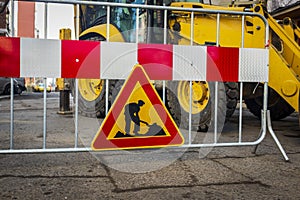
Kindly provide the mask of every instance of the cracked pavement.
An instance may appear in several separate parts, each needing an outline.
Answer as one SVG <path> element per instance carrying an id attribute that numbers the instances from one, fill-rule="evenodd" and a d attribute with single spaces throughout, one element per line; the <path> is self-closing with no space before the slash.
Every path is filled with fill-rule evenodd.
<path id="1" fill-rule="evenodd" d="M 290 162 L 285 162 L 279 150 L 269 134 L 258 147 L 256 154 L 251 153 L 254 147 L 220 147 L 211 149 L 207 152 L 198 148 L 191 148 L 187 150 L 171 149 L 164 151 L 141 150 L 119 151 L 107 151 L 96 153 L 85 152 L 71 153 L 0 154 L 0 199 L 154 199 L 300 199 L 299 189 L 300 177 L 300 133 L 298 123 L 298 114 L 293 114 L 286 119 L 272 123 L 274 130 L 287 153 L 290 158 Z M 17 97 L 15 101 L 15 148 L 41 148 L 42 117 L 42 99 L 38 98 L 25 97 Z M 72 117 L 56 115 L 58 100 L 50 95 L 47 107 L 48 124 L 47 135 L 47 147 L 57 147 L 66 146 L 71 147 L 74 143 L 74 121 Z M 1 99 L 0 104 L 1 113 L 0 122 L 0 149 L 7 149 L 9 145 L 9 100 Z M 260 122 L 252 116 L 246 114 L 244 118 L 245 136 L 248 132 L 256 131 Z M 85 131 L 94 133 L 94 128 L 89 125 L 88 129 L 81 130 L 80 145 L 87 145 L 90 141 L 90 137 Z M 231 132 L 236 125 L 233 117 L 224 128 L 228 138 L 236 138 Z M 202 153 L 208 153 L 204 157 Z"/>

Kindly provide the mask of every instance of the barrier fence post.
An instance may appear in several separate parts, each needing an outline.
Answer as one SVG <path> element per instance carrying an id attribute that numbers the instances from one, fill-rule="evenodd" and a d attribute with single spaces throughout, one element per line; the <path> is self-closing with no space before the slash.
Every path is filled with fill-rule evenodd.
<path id="1" fill-rule="evenodd" d="M 79 135 L 78 128 L 78 106 L 79 99 L 78 101 L 79 94 L 78 83 L 78 79 L 75 79 L 75 131 L 74 135 L 75 137 L 75 141 L 74 148 L 78 149 L 78 133 Z M 80 18 L 78 14 L 77 14 L 76 18 L 75 27 L 75 39 L 78 40 L 79 40 L 79 24 Z M 80 9 L 79 4 L 76 4 L 76 13 L 79 13 Z"/>
<path id="2" fill-rule="evenodd" d="M 14 86 L 13 88 L 14 84 L 13 78 L 11 78 L 11 86 L 10 103 L 10 149 L 12 150 L 14 147 Z M 15 35 L 15 9 L 14 0 L 12 0 L 11 3 L 11 36 L 14 37 Z"/>
<path id="3" fill-rule="evenodd" d="M 13 78 L 11 78 L 10 91 L 10 149 L 13 149 L 14 147 L 14 82 Z"/>
<path id="4" fill-rule="evenodd" d="M 107 114 L 109 109 L 108 107 L 109 99 L 109 79 L 106 79 L 105 82 L 105 114 Z M 107 38 L 106 36 L 106 41 L 109 42 L 110 38 L 110 14 L 111 16 L 110 10 L 110 6 L 107 6 L 107 17 L 106 28 L 106 32 Z"/>
<path id="5" fill-rule="evenodd" d="M 44 89 L 43 94 L 43 149 L 46 149 L 47 132 L 47 78 L 43 78 Z"/>

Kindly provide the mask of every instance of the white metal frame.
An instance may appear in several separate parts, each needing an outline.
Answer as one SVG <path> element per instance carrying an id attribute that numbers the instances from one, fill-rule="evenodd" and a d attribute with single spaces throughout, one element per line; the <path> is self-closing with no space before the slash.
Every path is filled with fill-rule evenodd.
<path id="1" fill-rule="evenodd" d="M 79 9 L 79 4 L 99 5 L 106 6 L 108 15 L 107 20 L 107 41 L 109 41 L 109 23 L 110 7 L 116 6 L 121 7 L 127 7 L 139 9 L 150 9 L 163 10 L 165 18 L 164 25 L 164 44 L 167 44 L 167 12 L 171 10 L 191 12 L 191 24 L 194 24 L 194 14 L 197 12 L 208 13 L 217 15 L 217 46 L 219 46 L 220 28 L 220 16 L 223 14 L 237 15 L 242 16 L 242 38 L 244 38 L 244 24 L 245 16 L 255 16 L 260 18 L 265 24 L 265 45 L 267 49 L 269 39 L 268 37 L 269 27 L 266 19 L 259 14 L 247 12 L 238 12 L 219 10 L 208 10 L 192 8 L 183 8 L 175 7 L 157 6 L 141 5 L 131 4 L 113 3 L 89 1 L 63 0 L 31 0 L 35 2 L 45 2 L 45 37 L 47 40 L 47 23 L 48 19 L 47 8 L 48 3 L 72 4 L 76 5 L 77 12 Z M 190 100 L 189 125 L 187 143 L 181 147 L 216 147 L 239 146 L 247 146 L 251 145 L 256 146 L 262 142 L 266 134 L 269 131 L 285 159 L 286 161 L 289 159 L 277 138 L 272 128 L 269 111 L 267 109 L 268 85 L 267 81 L 264 84 L 264 99 L 261 120 L 261 125 L 260 136 L 256 141 L 250 142 L 242 142 L 242 104 L 240 104 L 239 111 L 239 125 L 238 142 L 218 143 L 217 138 L 217 112 L 215 112 L 214 119 L 214 142 L 205 144 L 193 144 L 191 140 L 192 102 L 192 80 L 190 80 Z M 91 151 L 91 148 L 78 148 L 78 80 L 76 80 L 75 105 L 75 131 L 74 135 L 75 139 L 74 148 L 46 148 L 47 140 L 47 108 L 46 83 L 44 90 L 43 131 L 43 147 L 40 149 L 14 149 L 14 96 L 13 79 L 11 79 L 11 92 L 10 99 L 11 103 L 10 110 L 11 108 L 10 125 L 10 149 L 0 150 L 0 154 L 7 153 L 30 153 L 53 152 L 72 152 Z M 217 94 L 218 96 L 218 81 L 215 84 L 215 110 L 218 110 Z M 14 1 L 12 1 L 12 36 L 14 36 Z M 108 111 L 108 92 L 106 92 L 106 114 Z M 193 26 L 191 26 L 191 45 L 193 45 Z M 136 43 L 138 43 L 138 32 L 139 26 L 136 26 Z M 76 30 L 79 30 L 79 17 L 76 20 Z M 106 83 L 106 91 L 108 91 L 109 80 L 107 78 Z M 163 94 L 165 94 L 165 81 L 163 81 Z M 76 31 L 76 39 L 79 39 L 79 33 Z M 240 92 L 240 102 L 242 102 L 242 91 Z M 242 39 L 242 49 L 244 46 L 244 39 Z M 242 90 L 243 84 L 241 81 L 240 88 Z M 136 17 L 136 22 L 138 25 L 138 17 Z M 164 98 L 162 102 L 166 102 Z M 44 77 L 44 84 L 46 80 Z M 269 66 L 263 66 L 267 68 Z"/>

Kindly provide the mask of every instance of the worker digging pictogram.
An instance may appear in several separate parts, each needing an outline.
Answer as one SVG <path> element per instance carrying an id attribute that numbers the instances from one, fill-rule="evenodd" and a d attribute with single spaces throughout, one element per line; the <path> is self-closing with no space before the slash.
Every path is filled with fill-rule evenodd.
<path id="1" fill-rule="evenodd" d="M 138 100 L 138 102 L 132 102 L 126 105 L 124 109 L 125 123 L 125 130 L 124 132 L 118 131 L 114 138 L 131 137 L 147 136 L 151 136 L 166 135 L 166 134 L 162 127 L 156 123 L 150 124 L 148 122 L 144 121 L 139 117 L 139 113 L 145 103 L 143 100 Z M 142 123 L 148 127 L 148 131 L 145 133 L 141 133 L 140 131 Z M 134 127 L 133 132 L 131 127 L 132 123 L 134 124 Z"/>
<path id="2" fill-rule="evenodd" d="M 145 103 L 143 100 L 139 100 L 138 103 L 133 103 L 135 102 L 130 103 L 125 106 L 125 113 L 124 111 L 125 119 L 125 135 L 131 135 L 130 133 L 131 121 L 134 122 L 134 126 L 133 135 L 135 135 L 139 134 L 140 128 L 140 123 L 145 123 L 143 124 L 149 125 L 148 123 L 140 119 L 139 115 L 140 109 Z"/>
<path id="3" fill-rule="evenodd" d="M 122 110 L 119 114 L 114 112 L 112 113 L 115 117 L 116 121 L 115 125 L 112 128 L 111 132 L 108 137 L 111 138 L 136 137 L 143 137 L 163 135 L 167 136 L 171 135 L 163 128 L 165 121 L 165 115 L 159 115 L 160 111 L 156 111 L 156 107 L 161 107 L 156 104 L 153 106 L 146 92 L 143 88 L 143 86 L 138 80 L 133 88 L 133 92 L 123 106 Z"/>
<path id="4" fill-rule="evenodd" d="M 134 67 L 132 72 L 123 86 L 120 92 L 108 114 L 104 120 L 100 128 L 93 141 L 92 146 L 93 150 L 112 149 L 142 148 L 170 146 L 177 146 L 183 144 L 183 138 L 180 133 L 178 128 L 150 81 L 142 66 L 138 65 Z"/>

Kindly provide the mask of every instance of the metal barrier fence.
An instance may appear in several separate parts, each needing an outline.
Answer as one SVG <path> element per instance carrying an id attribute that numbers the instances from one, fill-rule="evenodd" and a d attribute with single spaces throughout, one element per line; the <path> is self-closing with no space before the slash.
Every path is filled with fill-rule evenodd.
<path id="1" fill-rule="evenodd" d="M 212 10 L 197 8 L 187 8 L 143 5 L 86 1 L 71 1 L 43 0 L 38 2 L 51 3 L 74 4 L 79 12 L 79 4 L 104 6 L 107 10 L 106 33 L 107 37 L 105 42 L 91 42 L 91 44 L 95 44 L 109 52 L 118 51 L 119 55 L 124 55 L 117 64 L 109 64 L 102 62 L 101 55 L 92 59 L 101 59 L 99 66 L 96 66 L 101 72 L 99 76 L 106 81 L 106 95 L 105 99 L 106 103 L 106 107 L 105 112 L 108 112 L 109 99 L 108 95 L 110 79 L 125 79 L 130 72 L 133 65 L 119 67 L 118 64 L 128 58 L 138 58 L 138 51 L 141 47 L 138 40 L 139 30 L 139 16 L 140 10 L 160 10 L 164 13 L 163 34 L 163 44 L 154 47 L 150 44 L 144 46 L 144 48 L 149 48 L 159 49 L 166 45 L 171 48 L 172 55 L 171 74 L 171 78 L 163 80 L 163 102 L 165 102 L 166 88 L 166 81 L 181 80 L 189 82 L 189 124 L 187 136 L 185 136 L 186 143 L 180 147 L 199 147 L 254 146 L 259 144 L 263 141 L 268 129 L 285 159 L 289 160 L 271 127 L 271 121 L 267 108 L 268 86 L 268 38 L 269 28 L 266 19 L 262 16 L 254 13 L 218 10 Z M 22 52 L 19 61 L 21 65 L 9 68 L 11 69 L 20 68 L 15 71 L 10 71 L 6 68 L 0 67 L 5 70 L 0 76 L 7 76 L 9 74 L 13 77 L 27 76 L 44 77 L 43 136 L 43 147 L 40 149 L 14 149 L 14 94 L 13 79 L 11 79 L 11 93 L 10 98 L 11 102 L 10 129 L 10 149 L 1 149 L 0 153 L 26 153 L 49 152 L 61 152 L 92 151 L 90 147 L 78 148 L 78 78 L 95 78 L 94 75 L 86 77 L 77 74 L 71 77 L 62 72 L 63 66 L 59 65 L 58 68 L 47 69 L 49 65 L 55 63 L 55 59 L 51 58 L 50 64 L 46 64 L 45 57 L 39 59 L 33 58 L 32 54 L 26 55 L 26 49 L 33 48 L 39 49 L 43 45 L 50 45 L 45 48 L 52 47 L 51 51 L 55 52 L 63 52 L 62 42 L 54 40 L 43 40 L 23 38 L 8 38 L 0 40 L 3 44 L 8 41 L 12 44 L 21 46 L 16 50 Z M 75 119 L 74 148 L 47 148 L 47 109 L 46 78 L 49 74 L 53 77 L 59 77 L 76 78 L 75 85 Z M 192 85 L 192 81 L 213 81 L 214 94 L 212 102 L 213 114 L 211 130 L 213 138 L 209 143 L 192 143 L 192 98 L 193 92 Z M 219 120 L 222 117 L 218 115 L 219 105 L 219 92 L 222 87 L 221 83 L 226 81 L 239 82 L 240 94 L 239 114 L 238 141 L 234 142 L 219 142 L 218 139 L 220 133 Z M 262 82 L 264 86 L 263 105 L 261 120 L 261 129 L 259 134 L 259 138 L 254 141 L 243 141 L 242 136 L 243 130 L 242 126 L 243 118 L 242 106 L 243 82 Z M 135 42 L 131 43 L 120 43 L 110 42 L 110 14 L 112 7 L 132 8 L 136 9 L 136 17 Z M 167 22 L 167 16 L 170 11 L 177 11 L 190 13 L 190 46 L 173 45 L 167 44 L 168 27 Z M 216 42 L 215 46 L 194 46 L 194 23 L 195 15 L 200 13 L 215 15 L 216 23 Z M 229 15 L 241 17 L 241 48 L 232 48 L 220 47 L 220 21 L 223 15 Z M 265 49 L 253 49 L 244 48 L 245 16 L 255 17 L 259 18 L 265 24 Z M 238 57 L 236 65 L 220 71 L 219 79 L 215 81 L 215 77 L 208 80 L 207 73 L 214 73 L 209 71 L 208 60 L 199 60 L 199 54 L 190 56 L 188 55 L 196 51 L 201 53 L 203 58 L 207 56 L 211 52 L 219 52 L 220 66 L 214 63 L 219 71 L 222 64 L 230 61 L 220 57 L 223 55 L 236 56 Z M 188 57 L 187 61 L 192 67 L 194 63 L 200 67 L 195 71 L 195 66 L 188 69 L 181 65 L 184 62 L 175 62 L 173 58 L 182 53 L 181 57 Z M 233 70 L 238 70 L 237 76 L 233 78 L 226 74 L 226 70 Z M 45 38 L 47 38 L 47 11 L 45 13 Z M 79 20 L 77 17 L 76 22 L 77 29 L 76 37 L 78 40 Z M 129 57 L 119 49 L 131 50 Z M 40 66 L 41 71 L 38 72 L 31 69 L 34 66 Z M 6 57 L 7 61 L 11 60 L 16 55 Z M 79 48 L 82 43 L 79 41 L 74 41 Z M 114 74 L 108 73 L 112 69 L 118 72 Z M 156 80 L 154 72 L 150 78 Z M 59 60 L 65 59 L 58 53 Z M 130 63 L 135 63 L 138 61 L 133 59 Z M 25 59 L 32 59 L 32 62 L 25 61 Z M 221 53 L 229 50 L 228 54 Z M 181 73 L 176 75 L 175 70 Z M 14 8 L 11 15 L 14 15 Z"/>

